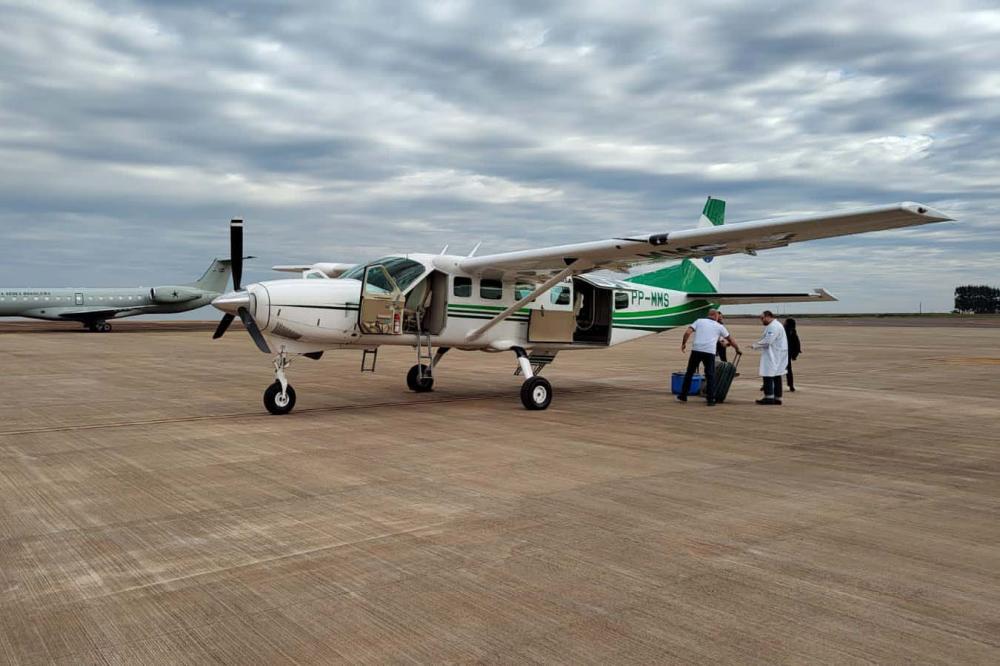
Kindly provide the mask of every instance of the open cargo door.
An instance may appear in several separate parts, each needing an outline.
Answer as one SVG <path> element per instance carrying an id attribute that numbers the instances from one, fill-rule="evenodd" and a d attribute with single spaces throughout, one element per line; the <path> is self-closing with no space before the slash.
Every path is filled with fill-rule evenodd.
<path id="1" fill-rule="evenodd" d="M 529 342 L 554 342 L 571 343 L 577 326 L 573 284 L 571 280 L 555 286 L 541 295 L 528 305 L 530 312 L 528 338 Z"/>

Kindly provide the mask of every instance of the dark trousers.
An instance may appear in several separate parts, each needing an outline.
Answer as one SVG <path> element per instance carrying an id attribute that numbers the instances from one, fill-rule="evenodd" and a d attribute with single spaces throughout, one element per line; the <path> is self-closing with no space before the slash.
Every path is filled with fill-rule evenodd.
<path id="1" fill-rule="evenodd" d="M 783 394 L 782 383 L 782 375 L 770 377 L 763 377 L 765 397 L 773 397 L 777 399 L 781 398 Z"/>
<path id="2" fill-rule="evenodd" d="M 693 376 L 699 365 L 703 365 L 707 382 L 706 395 L 709 402 L 714 402 L 715 392 L 715 354 L 706 352 L 691 351 L 680 395 L 686 399 L 690 390 Z"/>
<path id="3" fill-rule="evenodd" d="M 717 343 L 716 354 L 722 362 L 727 362 L 727 352 L 726 345 L 721 342 Z"/>
<path id="4" fill-rule="evenodd" d="M 790 389 L 794 389 L 794 381 L 793 377 L 792 362 L 789 358 L 787 369 L 787 384 Z"/>

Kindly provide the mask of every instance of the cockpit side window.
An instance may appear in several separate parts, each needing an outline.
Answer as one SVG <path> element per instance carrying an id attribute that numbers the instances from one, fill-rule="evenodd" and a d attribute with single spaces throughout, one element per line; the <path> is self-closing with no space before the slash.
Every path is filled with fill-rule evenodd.
<path id="1" fill-rule="evenodd" d="M 341 276 L 343 278 L 361 280 L 364 274 L 365 266 L 382 265 L 397 284 L 400 290 L 404 291 L 427 271 L 426 267 L 421 263 L 402 257 L 384 257 L 377 260 L 356 267 Z"/>

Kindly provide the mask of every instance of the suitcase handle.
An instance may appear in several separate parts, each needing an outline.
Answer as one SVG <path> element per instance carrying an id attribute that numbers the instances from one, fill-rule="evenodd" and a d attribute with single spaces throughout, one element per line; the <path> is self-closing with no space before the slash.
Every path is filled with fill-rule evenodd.
<path id="1" fill-rule="evenodd" d="M 734 370 L 739 368 L 738 367 L 742 357 L 742 352 L 737 352 L 736 357 L 734 364 Z"/>

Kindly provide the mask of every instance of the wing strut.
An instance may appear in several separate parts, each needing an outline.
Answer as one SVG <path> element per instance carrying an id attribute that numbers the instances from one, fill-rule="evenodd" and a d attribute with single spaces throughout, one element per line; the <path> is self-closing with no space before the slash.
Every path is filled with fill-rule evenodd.
<path id="1" fill-rule="evenodd" d="M 583 270 L 585 261 L 577 258 L 564 269 L 543 283 L 537 286 L 532 292 L 492 318 L 483 325 L 466 334 L 466 340 L 471 342 L 479 338 L 487 331 L 516 312 L 521 308 L 535 299 L 540 295 L 570 275 Z"/>

